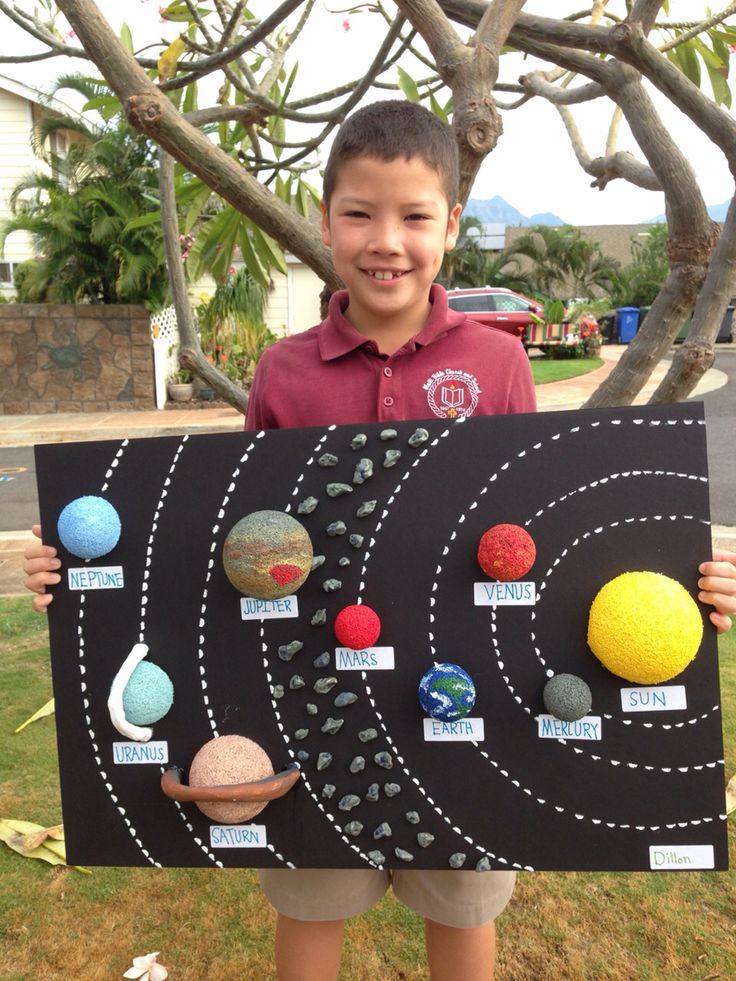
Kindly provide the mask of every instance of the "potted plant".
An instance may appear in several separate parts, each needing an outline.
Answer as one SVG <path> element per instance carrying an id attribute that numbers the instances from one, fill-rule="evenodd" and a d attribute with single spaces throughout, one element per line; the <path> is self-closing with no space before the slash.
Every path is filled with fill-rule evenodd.
<path id="1" fill-rule="evenodd" d="M 167 391 L 170 400 L 176 402 L 186 402 L 192 399 L 194 391 L 193 376 L 190 370 L 182 367 L 180 367 L 170 374 L 167 385 Z"/>

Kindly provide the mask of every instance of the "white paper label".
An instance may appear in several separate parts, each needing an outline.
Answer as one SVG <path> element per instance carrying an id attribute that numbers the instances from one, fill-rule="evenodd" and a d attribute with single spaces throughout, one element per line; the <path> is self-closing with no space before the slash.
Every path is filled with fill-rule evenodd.
<path id="1" fill-rule="evenodd" d="M 686 686 L 679 686 L 625 688 L 621 690 L 622 711 L 629 712 L 671 711 L 687 709 Z"/>
<path id="2" fill-rule="evenodd" d="M 97 567 L 84 567 L 79 568 L 68 568 L 68 588 L 75 591 L 86 590 L 119 589 L 124 587 L 123 566 Z"/>
<path id="3" fill-rule="evenodd" d="M 510 606 L 517 605 L 530 606 L 535 604 L 536 598 L 536 586 L 534 582 L 475 582 L 474 587 L 474 606 Z"/>
<path id="4" fill-rule="evenodd" d="M 446 741 L 479 742 L 484 740 L 484 720 L 480 718 L 467 718 L 446 722 L 431 718 L 425 718 L 423 721 L 424 741 Z"/>
<path id="5" fill-rule="evenodd" d="M 573 722 L 561 720 L 551 715 L 539 715 L 537 719 L 538 723 L 538 738 L 547 738 L 596 741 L 601 739 L 601 717 L 588 716 Z"/>
<path id="6" fill-rule="evenodd" d="M 335 667 L 339 670 L 392 670 L 394 666 L 394 647 L 372 647 L 361 650 L 355 650 L 347 648 L 335 648 Z"/>
<path id="7" fill-rule="evenodd" d="M 714 869 L 714 849 L 712 845 L 663 845 L 649 847 L 650 868 L 654 870 Z"/>
<path id="8" fill-rule="evenodd" d="M 210 847 L 215 848 L 263 848 L 267 846 L 266 825 L 247 824 L 249 825 L 215 825 L 210 827 Z"/>
<path id="9" fill-rule="evenodd" d="M 298 617 L 298 598 L 294 595 L 272 600 L 245 597 L 241 598 L 241 620 L 257 620 Z"/>
<path id="10" fill-rule="evenodd" d="M 116 765 L 143 764 L 163 764 L 168 763 L 168 741 L 151 741 L 146 743 L 136 742 L 113 742 L 113 760 Z"/>

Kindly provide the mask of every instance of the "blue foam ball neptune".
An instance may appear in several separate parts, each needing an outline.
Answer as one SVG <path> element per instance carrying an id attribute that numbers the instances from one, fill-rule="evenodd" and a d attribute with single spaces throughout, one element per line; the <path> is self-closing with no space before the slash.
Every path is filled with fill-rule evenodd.
<path id="1" fill-rule="evenodd" d="M 123 692 L 123 709 L 126 720 L 134 725 L 148 726 L 160 720 L 171 708 L 174 696 L 173 685 L 168 675 L 155 664 L 144 660 L 138 664 L 129 679 Z"/>
<path id="2" fill-rule="evenodd" d="M 120 537 L 121 523 L 116 509 L 104 498 L 88 495 L 77 498 L 65 506 L 60 515 L 57 524 L 58 535 L 65 549 L 78 558 L 93 559 L 108 554 L 116 545 Z"/>
<path id="3" fill-rule="evenodd" d="M 450 663 L 444 663 L 431 667 L 423 676 L 419 685 L 419 700 L 424 711 L 433 718 L 446 722 L 454 721 L 467 715 L 475 705 L 476 690 L 472 678 L 458 665 Z"/>

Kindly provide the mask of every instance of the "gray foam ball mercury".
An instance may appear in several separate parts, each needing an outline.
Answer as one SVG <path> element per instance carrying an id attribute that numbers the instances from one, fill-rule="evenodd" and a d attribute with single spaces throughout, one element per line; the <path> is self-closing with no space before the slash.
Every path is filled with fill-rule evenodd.
<path id="1" fill-rule="evenodd" d="M 572 674 L 562 673 L 552 677 L 546 684 L 543 691 L 543 700 L 545 707 L 550 714 L 563 721 L 577 721 L 589 714 L 592 704 L 592 696 L 590 688 L 584 680 Z"/>

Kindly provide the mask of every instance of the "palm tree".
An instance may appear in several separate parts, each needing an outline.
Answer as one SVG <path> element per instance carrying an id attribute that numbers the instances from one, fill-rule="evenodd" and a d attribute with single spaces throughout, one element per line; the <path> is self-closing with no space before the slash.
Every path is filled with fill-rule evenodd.
<path id="1" fill-rule="evenodd" d="M 527 274 L 535 291 L 550 296 L 589 296 L 596 292 L 610 292 L 614 287 L 618 271 L 618 263 L 602 253 L 600 245 L 585 238 L 580 230 L 572 226 L 557 227 L 538 225 L 531 227 L 527 233 L 516 240 L 510 250 L 515 256 L 523 256 L 532 262 L 532 267 Z"/>
<path id="2" fill-rule="evenodd" d="M 462 216 L 460 224 L 460 231 L 455 249 L 446 254 L 439 280 L 449 288 L 463 288 L 488 285 L 505 287 L 526 293 L 530 288 L 529 278 L 520 271 L 520 264 L 511 250 L 503 250 L 499 252 L 484 250 L 478 245 L 483 226 L 476 216 Z"/>

